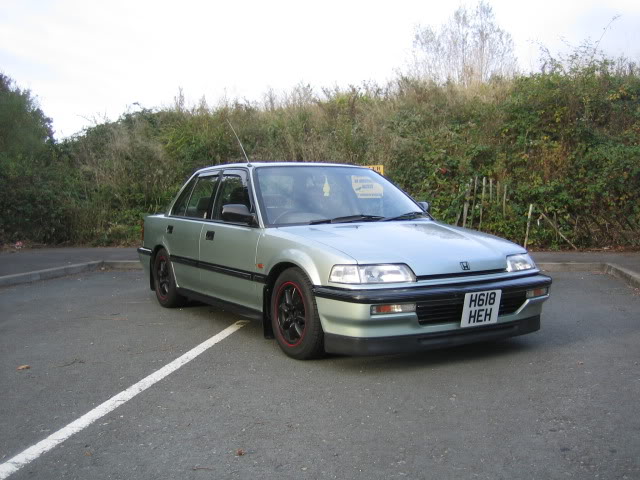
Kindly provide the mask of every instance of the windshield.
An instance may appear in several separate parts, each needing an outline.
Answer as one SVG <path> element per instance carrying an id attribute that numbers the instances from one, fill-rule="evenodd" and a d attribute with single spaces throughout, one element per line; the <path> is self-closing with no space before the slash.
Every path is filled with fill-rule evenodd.
<path id="1" fill-rule="evenodd" d="M 383 177 L 369 169 L 343 166 L 313 166 L 269 166 L 256 168 L 257 185 L 264 216 L 269 225 L 282 225 L 306 223 L 321 223 L 325 221 L 373 221 L 401 216 L 410 212 L 422 212 L 418 206 L 400 190 Z"/>

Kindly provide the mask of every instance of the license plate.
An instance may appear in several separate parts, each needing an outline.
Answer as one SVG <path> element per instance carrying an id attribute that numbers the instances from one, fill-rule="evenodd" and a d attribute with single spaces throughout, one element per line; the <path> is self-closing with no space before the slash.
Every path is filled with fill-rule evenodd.
<path id="1" fill-rule="evenodd" d="M 492 290 L 488 291 L 474 292 L 465 294 L 463 311 L 460 325 L 462 328 L 479 326 L 497 323 L 498 314 L 501 296 L 501 290 Z"/>

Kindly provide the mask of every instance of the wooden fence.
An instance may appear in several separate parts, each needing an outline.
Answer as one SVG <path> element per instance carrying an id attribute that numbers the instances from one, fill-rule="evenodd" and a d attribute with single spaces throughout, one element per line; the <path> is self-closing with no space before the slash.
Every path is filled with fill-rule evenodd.
<path id="1" fill-rule="evenodd" d="M 576 215 L 569 215 L 566 211 L 554 210 L 547 207 L 530 203 L 519 208 L 509 208 L 511 190 L 508 183 L 491 178 L 475 176 L 459 187 L 462 203 L 454 224 L 483 231 L 483 224 L 495 217 L 487 217 L 487 215 L 500 215 L 504 221 L 510 217 L 517 221 L 512 211 L 526 212 L 526 228 L 522 232 L 522 244 L 526 247 L 530 241 L 532 228 L 548 230 L 554 237 L 557 244 L 564 243 L 578 250 L 577 244 L 606 246 L 607 244 L 614 245 L 640 246 L 640 226 L 628 218 L 604 218 L 592 212 L 582 212 Z M 518 224 L 524 218 L 520 217 Z"/>

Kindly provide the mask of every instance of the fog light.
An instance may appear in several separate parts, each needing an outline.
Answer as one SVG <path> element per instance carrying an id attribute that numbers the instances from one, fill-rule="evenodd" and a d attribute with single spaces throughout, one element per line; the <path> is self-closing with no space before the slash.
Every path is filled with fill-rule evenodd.
<path id="1" fill-rule="evenodd" d="M 543 296 L 547 295 L 549 292 L 549 288 L 547 287 L 541 287 L 536 289 L 528 290 L 526 293 L 526 298 L 531 298 Z"/>
<path id="2" fill-rule="evenodd" d="M 374 315 L 387 314 L 400 313 L 415 312 L 416 308 L 416 303 L 410 304 L 400 304 L 378 305 L 371 305 L 371 314 Z"/>

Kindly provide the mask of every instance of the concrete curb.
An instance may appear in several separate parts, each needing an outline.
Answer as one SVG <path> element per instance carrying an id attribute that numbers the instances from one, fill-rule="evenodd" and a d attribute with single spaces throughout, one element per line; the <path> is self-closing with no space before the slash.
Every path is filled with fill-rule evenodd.
<path id="1" fill-rule="evenodd" d="M 606 264 L 598 262 L 586 262 L 582 263 L 572 262 L 537 262 L 536 265 L 542 270 L 546 272 L 603 272 Z"/>
<path id="2" fill-rule="evenodd" d="M 142 264 L 138 261 L 105 260 L 107 261 L 96 261 L 59 267 L 36 271 L 4 276 L 0 277 L 0 287 L 23 284 L 70 275 L 98 270 L 125 271 L 142 270 Z M 540 269 L 546 272 L 601 272 L 606 273 L 622 280 L 633 288 L 640 288 L 640 274 L 616 264 L 595 262 L 541 262 L 537 264 Z"/>
<path id="3" fill-rule="evenodd" d="M 600 272 L 605 273 L 620 279 L 633 288 L 640 288 L 640 274 L 624 267 L 611 263 L 583 262 L 585 263 L 571 262 L 541 262 L 536 264 L 540 269 L 546 272 Z"/>
<path id="4" fill-rule="evenodd" d="M 89 262 L 64 266 L 18 274 L 9 275 L 0 277 L 0 287 L 10 286 L 28 283 L 70 275 L 98 270 L 138 270 L 143 268 L 139 261 L 94 261 Z"/>
<path id="5" fill-rule="evenodd" d="M 139 270 L 143 269 L 142 264 L 137 260 L 132 261 L 124 260 L 112 260 L 108 261 L 103 261 L 101 267 L 108 270 L 128 271 L 131 270 Z"/>
<path id="6" fill-rule="evenodd" d="M 616 264 L 605 264 L 605 272 L 622 280 L 626 283 L 633 288 L 640 289 L 640 274 L 624 267 L 620 266 Z"/>

